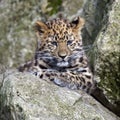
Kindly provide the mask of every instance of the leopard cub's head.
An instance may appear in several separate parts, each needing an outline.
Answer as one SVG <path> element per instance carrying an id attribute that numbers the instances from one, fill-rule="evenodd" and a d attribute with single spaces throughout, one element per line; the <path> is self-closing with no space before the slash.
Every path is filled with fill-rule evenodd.
<path id="1" fill-rule="evenodd" d="M 47 58 L 50 60 L 52 60 L 48 58 L 52 58 L 57 62 L 57 66 L 68 66 L 70 61 L 72 61 L 73 57 L 75 60 L 75 57 L 82 48 L 81 30 L 84 24 L 84 19 L 79 17 L 70 22 L 67 20 L 62 18 L 58 18 L 47 22 L 45 23 L 41 21 L 37 21 L 35 26 L 39 44 L 38 45 L 38 52 L 42 54 L 42 56 Z"/>

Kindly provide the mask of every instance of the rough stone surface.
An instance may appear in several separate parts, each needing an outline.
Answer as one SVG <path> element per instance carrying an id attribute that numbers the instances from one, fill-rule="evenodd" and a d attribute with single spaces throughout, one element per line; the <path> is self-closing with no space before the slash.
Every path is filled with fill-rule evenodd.
<path id="1" fill-rule="evenodd" d="M 17 66 L 18 66 L 18 64 L 22 63 L 27 60 L 32 58 L 31 57 L 33 56 L 36 45 L 36 42 L 35 31 L 33 27 L 36 20 L 41 19 L 42 19 L 41 10 L 40 8 L 42 8 L 41 6 L 41 2 L 39 2 L 39 0 L 34 1 L 32 0 L 26 1 L 20 0 L 22 1 L 16 0 L 0 0 L 0 26 L 1 30 L 0 35 L 0 63 L 6 65 L 10 67 Z"/>
<path id="2" fill-rule="evenodd" d="M 120 120 L 118 117 L 109 111 L 101 105 L 90 96 L 80 91 L 73 91 L 66 88 L 62 88 L 57 86 L 53 84 L 48 81 L 41 80 L 34 76 L 30 74 L 26 73 L 20 73 L 11 70 L 11 71 L 4 72 L 6 73 L 0 75 L 0 106 L 1 104 L 0 111 L 0 120 L 7 120 L 8 118 L 11 120 L 109 120 Z"/>
<path id="3" fill-rule="evenodd" d="M 108 0 L 110 1 L 102 0 L 92 0 L 86 2 L 83 8 L 83 16 L 85 17 L 86 21 L 85 28 L 83 36 L 83 41 L 85 45 L 90 46 L 87 51 L 86 51 L 90 60 L 90 62 L 91 68 L 92 68 L 95 75 L 95 80 L 97 80 L 99 82 L 100 88 L 101 86 L 103 90 L 104 88 L 104 92 L 107 96 L 109 100 L 117 106 L 120 107 L 120 91 L 119 87 L 120 83 L 120 57 L 120 23 L 119 25 L 120 17 L 120 4 L 119 0 Z"/>
<path id="4" fill-rule="evenodd" d="M 84 1 L 85 0 L 73 0 L 75 1 L 71 0 L 64 0 L 62 4 L 63 8 L 64 8 L 63 12 L 67 17 L 71 19 L 71 16 L 76 16 L 74 15 L 79 14 L 80 15 L 82 7 L 83 7 Z"/>
<path id="5" fill-rule="evenodd" d="M 112 10 L 108 12 L 109 17 L 108 20 L 107 25 L 104 25 L 100 33 L 97 38 L 96 43 L 96 53 L 95 65 L 96 73 L 98 76 L 101 82 L 100 83 L 101 85 L 107 93 L 108 98 L 114 103 L 120 107 L 120 103 L 119 105 L 120 99 L 120 86 L 119 88 L 120 82 L 120 23 L 119 25 L 120 17 L 120 2 L 116 0 L 116 1 L 112 6 Z"/>

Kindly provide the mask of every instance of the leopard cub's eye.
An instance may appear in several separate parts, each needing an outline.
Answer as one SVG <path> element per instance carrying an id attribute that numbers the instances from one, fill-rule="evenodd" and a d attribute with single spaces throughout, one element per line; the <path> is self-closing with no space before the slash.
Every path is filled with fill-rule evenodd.
<path id="1" fill-rule="evenodd" d="M 56 41 L 52 41 L 51 44 L 57 46 L 57 42 Z"/>
<path id="2" fill-rule="evenodd" d="M 71 45 L 72 44 L 72 40 L 68 40 L 67 43 L 67 45 Z"/>

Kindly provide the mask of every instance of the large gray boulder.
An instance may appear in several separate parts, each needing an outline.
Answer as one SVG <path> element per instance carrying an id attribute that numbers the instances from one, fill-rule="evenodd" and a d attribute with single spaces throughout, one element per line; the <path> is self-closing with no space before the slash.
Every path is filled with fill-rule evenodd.
<path id="1" fill-rule="evenodd" d="M 86 52 L 90 60 L 90 65 L 93 71 L 94 75 L 94 79 L 99 82 L 99 86 L 104 90 L 104 92 L 109 100 L 111 102 L 119 108 L 120 108 L 120 61 L 120 23 L 119 25 L 120 19 L 120 4 L 119 0 L 108 0 L 110 1 L 102 0 L 87 0 L 83 8 L 83 12 L 82 14 L 86 20 L 85 28 L 84 30 L 83 39 L 84 45 L 88 48 Z"/>
<path id="2" fill-rule="evenodd" d="M 90 96 L 87 94 L 81 91 L 73 91 L 66 88 L 64 88 L 57 86 L 53 84 L 49 81 L 42 80 L 28 73 L 20 73 L 12 70 L 6 71 L 6 72 L 0 75 L 0 120 L 99 120 L 120 120 L 117 116 L 112 113 L 105 108 L 99 103 Z"/>
<path id="3" fill-rule="evenodd" d="M 120 15 L 119 17 L 120 11 L 120 2 L 117 1 L 113 3 L 111 11 L 109 11 L 108 16 L 109 16 L 108 20 L 107 25 L 104 25 L 97 38 L 96 43 L 96 49 L 95 70 L 97 75 L 101 82 L 100 83 L 100 84 L 104 89 L 106 92 L 108 97 L 114 104 L 119 105 L 118 107 L 120 107 L 120 86 L 119 87 L 120 83 L 120 25 L 119 20 L 120 22 Z"/>

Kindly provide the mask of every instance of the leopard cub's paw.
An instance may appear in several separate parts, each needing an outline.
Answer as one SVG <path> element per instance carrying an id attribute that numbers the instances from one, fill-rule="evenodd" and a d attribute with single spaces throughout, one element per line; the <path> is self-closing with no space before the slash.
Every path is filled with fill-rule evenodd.
<path id="1" fill-rule="evenodd" d="M 37 66 L 33 66 L 32 70 L 29 71 L 29 72 L 38 77 L 40 77 L 42 74 L 42 69 L 41 69 Z"/>

